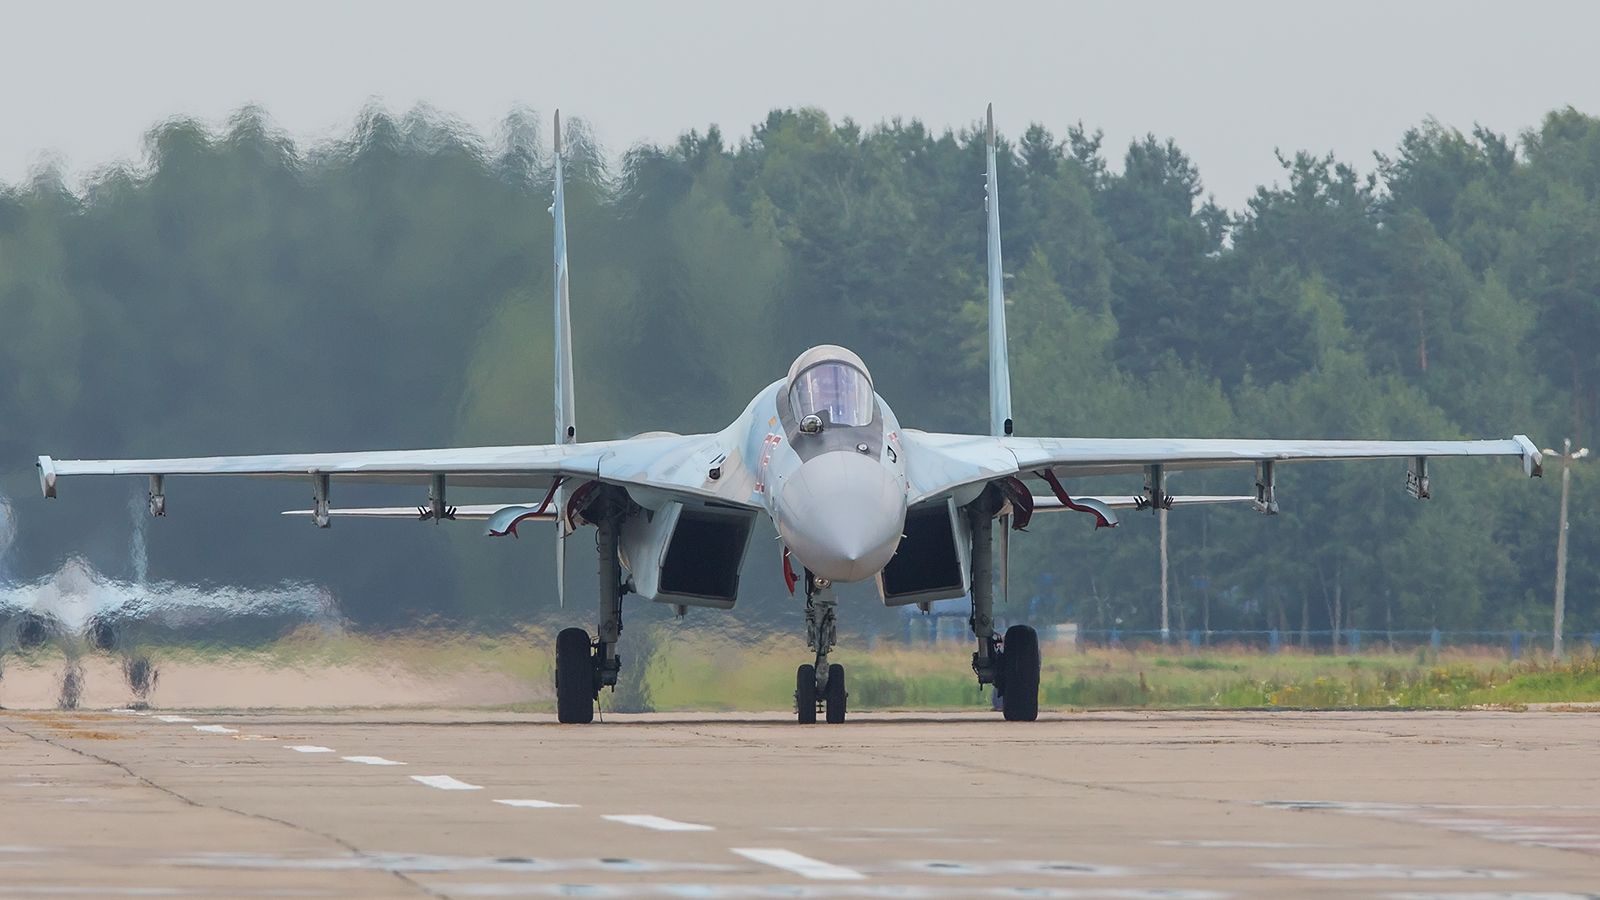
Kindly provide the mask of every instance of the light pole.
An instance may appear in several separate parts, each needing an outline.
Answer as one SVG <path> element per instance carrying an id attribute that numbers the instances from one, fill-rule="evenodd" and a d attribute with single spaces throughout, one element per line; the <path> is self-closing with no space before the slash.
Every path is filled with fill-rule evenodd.
<path id="1" fill-rule="evenodd" d="M 1589 449 L 1585 447 L 1573 453 L 1570 439 L 1565 439 L 1562 457 L 1562 483 L 1558 538 L 1553 635 L 1553 658 L 1559 662 L 1563 652 L 1564 595 L 1565 591 L 1568 533 L 1568 502 L 1570 490 L 1570 462 L 1588 456 Z M 1546 448 L 1544 454 L 1555 455 L 1555 451 Z"/>
<path id="2" fill-rule="evenodd" d="M 1161 605 L 1161 637 L 1163 645 L 1169 644 L 1168 564 L 1168 511 L 1165 507 L 1159 510 L 1161 568 L 1160 569 Z"/>

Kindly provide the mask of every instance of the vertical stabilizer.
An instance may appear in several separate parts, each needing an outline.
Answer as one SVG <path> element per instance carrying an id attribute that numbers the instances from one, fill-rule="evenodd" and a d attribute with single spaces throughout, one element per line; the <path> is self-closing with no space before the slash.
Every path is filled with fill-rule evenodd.
<path id="1" fill-rule="evenodd" d="M 562 142 L 559 114 L 557 110 L 554 122 L 554 195 L 552 210 L 554 221 L 554 277 L 555 395 L 556 442 L 560 444 L 575 444 L 575 406 L 573 378 L 570 311 L 568 292 L 568 270 L 564 206 Z"/>
<path id="2" fill-rule="evenodd" d="M 554 118 L 554 192 L 551 210 L 554 220 L 554 332 L 555 354 L 554 407 L 557 445 L 576 443 L 570 308 L 568 292 L 568 269 L 564 204 L 563 149 L 558 109 Z M 558 487 L 554 496 L 557 513 L 557 529 L 556 576 L 559 602 L 564 607 L 565 569 L 565 541 L 568 524 L 565 517 L 566 491 Z"/>
<path id="3" fill-rule="evenodd" d="M 1005 315 L 1005 305 L 1000 231 L 995 136 L 991 103 L 987 111 L 986 134 L 987 176 L 986 181 L 988 294 L 991 436 L 1009 435 L 1013 432 Z"/>

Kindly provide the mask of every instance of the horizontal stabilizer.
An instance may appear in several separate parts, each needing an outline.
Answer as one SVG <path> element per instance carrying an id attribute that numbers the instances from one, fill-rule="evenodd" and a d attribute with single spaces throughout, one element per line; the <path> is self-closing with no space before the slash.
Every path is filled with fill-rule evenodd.
<path id="1" fill-rule="evenodd" d="M 1114 509 L 1148 509 L 1151 503 L 1145 496 L 1120 495 L 1122 496 L 1109 496 L 1073 497 L 1076 502 L 1092 501 Z M 1254 495 L 1190 495 L 1188 496 L 1171 496 L 1169 499 L 1173 507 L 1182 506 L 1254 501 Z M 1038 512 L 1062 511 L 1069 508 L 1054 496 L 1042 495 L 1033 495 L 1033 511 Z"/>

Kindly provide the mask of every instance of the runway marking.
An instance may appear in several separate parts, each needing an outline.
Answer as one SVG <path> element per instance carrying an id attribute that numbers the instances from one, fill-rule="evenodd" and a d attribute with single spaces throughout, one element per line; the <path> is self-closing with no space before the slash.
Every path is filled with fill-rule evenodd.
<path id="1" fill-rule="evenodd" d="M 938 828 L 920 827 L 844 827 L 822 826 L 770 826 L 769 830 L 785 832 L 810 833 L 836 833 L 850 831 L 880 834 L 927 834 L 936 833 L 942 830 Z"/>
<path id="2" fill-rule="evenodd" d="M 732 852 L 753 861 L 794 873 L 813 880 L 859 880 L 867 877 L 858 871 L 811 858 L 785 849 L 769 848 L 730 848 Z"/>
<path id="3" fill-rule="evenodd" d="M 167 723 L 193 723 L 196 719 L 181 716 L 171 715 L 163 715 L 154 717 L 158 720 Z"/>
<path id="4" fill-rule="evenodd" d="M 1161 840 L 1151 842 L 1156 845 L 1167 846 L 1224 849 L 1228 848 L 1249 849 L 1338 849 L 1348 845 L 1313 843 L 1303 843 L 1256 841 L 1193 840 Z"/>
<path id="5" fill-rule="evenodd" d="M 1390 900 L 1600 900 L 1600 893 L 1540 892 L 1460 892 L 1438 893 L 1410 892 L 1394 893 L 1383 895 Z"/>
<path id="6" fill-rule="evenodd" d="M 579 804 L 566 804 L 534 799 L 495 799 L 496 803 L 519 808 L 578 808 Z"/>
<path id="7" fill-rule="evenodd" d="M 1255 863 L 1257 867 L 1271 869 L 1309 878 L 1340 880 L 1371 879 L 1422 879 L 1427 880 L 1450 879 L 1512 879 L 1526 877 L 1527 873 L 1513 871 L 1432 866 L 1417 866 L 1383 863 L 1275 863 Z"/>
<path id="8" fill-rule="evenodd" d="M 1509 811 L 1519 813 L 1526 811 L 1593 811 L 1598 807 L 1575 805 L 1477 805 L 1374 803 L 1330 801 L 1268 801 L 1259 805 L 1295 810 L 1331 811 L 1351 815 L 1377 817 L 1400 823 L 1433 827 L 1504 843 L 1590 853 L 1600 850 L 1600 821 L 1591 815 L 1579 819 L 1559 816 L 1509 818 L 1467 817 L 1463 812 Z"/>
<path id="9" fill-rule="evenodd" d="M 880 885 L 633 883 L 580 884 L 518 883 L 467 883 L 429 882 L 428 887 L 448 896 L 500 897 L 533 896 L 627 898 L 643 897 L 700 898 L 707 900 L 767 900 L 771 898 L 804 898 L 808 900 L 833 900 L 837 898 L 896 898 L 900 900 L 956 900 L 975 897 L 994 898 L 1001 900 L 1226 900 L 1233 895 L 1213 890 L 1175 889 L 1077 889 L 1038 887 L 973 887 L 951 888 L 904 884 Z M 1522 896 L 1504 895 L 1507 900 L 1593 900 L 1600 895 L 1543 894 Z M 1467 900 L 1501 900 L 1493 896 L 1460 895 Z M 1445 895 L 1429 895 L 1425 900 L 1453 900 Z"/>
<path id="10" fill-rule="evenodd" d="M 0 895 L 22 895 L 37 896 L 41 895 L 58 896 L 171 896 L 195 895 L 202 892 L 187 888 L 76 886 L 23 887 L 15 886 L 0 886 Z"/>
<path id="11" fill-rule="evenodd" d="M 367 870 L 412 873 L 436 873 L 466 871 L 488 871 L 522 873 L 545 873 L 579 870 L 634 874 L 651 874 L 676 872 L 731 873 L 750 870 L 730 864 L 619 858 L 593 858 L 559 859 L 515 857 L 471 857 L 389 852 L 362 852 L 326 857 L 298 857 L 259 853 L 214 852 L 190 854 L 163 860 L 165 864 L 220 868 L 308 870 L 316 871 Z"/>
<path id="12" fill-rule="evenodd" d="M 1000 844 L 1000 838 L 821 838 L 834 844 Z"/>
<path id="13" fill-rule="evenodd" d="M 981 862 L 959 862 L 947 860 L 904 860 L 890 864 L 897 870 L 948 876 L 996 876 L 1021 874 L 1066 877 L 1125 878 L 1151 874 L 1135 868 L 1068 861 L 1003 860 Z M 889 867 L 862 867 L 869 871 L 887 871 Z"/>
<path id="14" fill-rule="evenodd" d="M 483 790 L 482 786 L 470 784 L 456 779 L 447 775 L 412 775 L 412 779 L 428 786 L 444 790 Z"/>
<path id="15" fill-rule="evenodd" d="M 343 756 L 342 759 L 346 761 L 370 765 L 388 766 L 407 765 L 404 762 L 389 760 L 379 756 Z"/>
<path id="16" fill-rule="evenodd" d="M 205 733 L 224 734 L 237 734 L 239 730 L 220 725 L 195 725 L 194 730 Z"/>
<path id="17" fill-rule="evenodd" d="M 332 748 L 328 748 L 314 745 L 286 745 L 286 748 L 301 753 L 331 753 L 335 752 Z"/>
<path id="18" fill-rule="evenodd" d="M 693 831 L 710 831 L 715 830 L 713 826 L 683 822 L 646 814 L 625 814 L 621 815 L 603 815 L 602 818 L 606 820 L 661 831 L 684 832 Z"/>

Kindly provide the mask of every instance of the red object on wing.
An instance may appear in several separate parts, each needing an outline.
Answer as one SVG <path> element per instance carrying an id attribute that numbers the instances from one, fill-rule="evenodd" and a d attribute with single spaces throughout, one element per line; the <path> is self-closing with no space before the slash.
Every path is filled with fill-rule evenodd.
<path id="1" fill-rule="evenodd" d="M 1057 499 L 1068 509 L 1093 514 L 1096 519 L 1096 530 L 1103 527 L 1114 527 L 1114 523 L 1107 520 L 1101 512 L 1091 507 L 1076 503 L 1066 492 L 1051 469 L 1043 469 L 1035 473 L 1048 483 Z"/>
<path id="2" fill-rule="evenodd" d="M 1033 511 L 1033 498 L 1031 490 L 1017 476 L 1009 476 L 1002 481 L 1002 489 L 1012 508 L 1012 530 L 1024 531 L 1030 522 Z"/>

